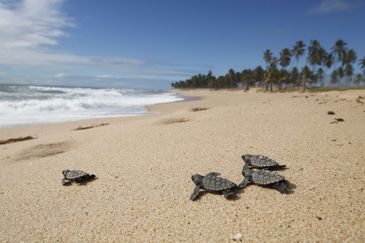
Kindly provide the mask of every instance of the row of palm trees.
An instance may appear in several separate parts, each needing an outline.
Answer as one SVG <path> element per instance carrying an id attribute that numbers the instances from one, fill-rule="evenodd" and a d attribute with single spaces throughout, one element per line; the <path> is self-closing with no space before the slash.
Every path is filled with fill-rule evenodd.
<path id="1" fill-rule="evenodd" d="M 176 88 L 233 88 L 244 84 L 245 90 L 254 85 L 263 86 L 268 90 L 273 91 L 274 83 L 280 91 L 284 86 L 302 86 L 304 90 L 311 84 L 317 83 L 321 86 L 325 85 L 325 80 L 329 80 L 331 84 L 341 85 L 350 84 L 351 82 L 359 84 L 365 81 L 365 57 L 361 59 L 359 63 L 360 67 L 363 71 L 363 75 L 360 74 L 354 75 L 354 65 L 357 59 L 357 54 L 353 49 L 349 49 L 345 41 L 338 39 L 330 50 L 331 51 L 327 51 L 323 48 L 318 40 L 312 40 L 307 48 L 303 41 L 297 41 L 292 49 L 284 48 L 279 52 L 279 57 L 274 56 L 270 49 L 264 51 L 263 57 L 266 64 L 266 70 L 259 66 L 253 69 L 245 69 L 241 72 L 237 72 L 231 69 L 225 75 L 217 77 L 213 76 L 211 71 L 206 75 L 198 74 L 186 80 L 172 83 L 172 86 Z M 307 54 L 305 65 L 299 68 L 300 59 Z"/>

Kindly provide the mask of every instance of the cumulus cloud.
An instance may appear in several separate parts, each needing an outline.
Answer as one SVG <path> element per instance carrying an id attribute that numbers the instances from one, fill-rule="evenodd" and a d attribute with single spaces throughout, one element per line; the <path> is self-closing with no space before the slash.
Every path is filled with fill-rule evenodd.
<path id="1" fill-rule="evenodd" d="M 59 11 L 62 0 L 26 0 L 15 2 L 1 0 L 0 3 L 0 43 L 1 47 L 9 49 L 30 48 L 34 48 L 46 45 L 58 45 L 57 38 L 65 35 L 63 28 L 72 26 L 73 24 L 72 20 Z"/>
<path id="2" fill-rule="evenodd" d="M 53 78 L 63 78 L 61 74 L 68 69 L 96 69 L 117 70 L 120 75 L 138 76 L 139 75 L 151 76 L 156 78 L 160 75 L 165 75 L 170 76 L 183 74 L 185 77 L 188 73 L 179 68 L 148 61 L 148 60 L 126 57 L 88 56 L 56 51 L 54 47 L 60 44 L 61 37 L 67 36 L 67 29 L 76 27 L 75 20 L 62 11 L 62 5 L 65 0 L 0 0 L 0 65 L 15 67 L 39 68 L 43 70 L 53 69 L 56 74 Z"/>
<path id="3" fill-rule="evenodd" d="M 352 6 L 348 0 L 322 0 L 318 6 L 316 6 L 309 11 L 310 14 L 322 14 L 335 12 L 339 12 L 346 11 L 352 9 Z"/>
<path id="4" fill-rule="evenodd" d="M 69 17 L 60 11 L 63 0 L 23 0 L 15 2 L 13 1 L 0 0 L 0 64 L 15 65 L 38 66 L 67 65 L 71 66 L 78 65 L 99 65 L 112 66 L 135 65 L 144 64 L 146 61 L 131 58 L 121 57 L 112 58 L 104 57 L 82 56 L 69 53 L 59 53 L 52 51 L 51 47 L 59 44 L 59 38 L 67 35 L 64 29 L 75 26 L 74 21 Z"/>

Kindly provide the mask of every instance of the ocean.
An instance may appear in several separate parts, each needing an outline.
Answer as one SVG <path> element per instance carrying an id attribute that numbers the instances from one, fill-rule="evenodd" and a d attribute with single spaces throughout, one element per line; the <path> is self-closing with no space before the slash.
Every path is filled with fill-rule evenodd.
<path id="1" fill-rule="evenodd" d="M 10 127 L 27 124 L 39 124 L 59 122 L 96 118 L 143 115 L 149 113 L 145 106 L 149 105 L 179 101 L 184 99 L 172 91 L 156 90 L 105 88 L 58 87 L 50 86 L 22 85 L 10 85 L 0 84 L 0 127 Z"/>

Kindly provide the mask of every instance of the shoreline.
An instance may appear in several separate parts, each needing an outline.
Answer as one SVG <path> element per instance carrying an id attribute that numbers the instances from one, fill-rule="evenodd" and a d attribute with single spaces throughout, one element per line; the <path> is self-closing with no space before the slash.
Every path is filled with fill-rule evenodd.
<path id="1" fill-rule="evenodd" d="M 154 114 L 145 116 L 98 119 L 6 129 L 0 128 L 0 140 L 31 135 L 37 139 L 0 145 L 0 241 L 91 241 L 208 242 L 230 242 L 233 236 L 240 233 L 244 241 L 341 241 L 362 242 L 365 235 L 365 199 L 364 190 L 365 106 L 357 101 L 359 95 L 365 98 L 365 90 L 323 93 L 269 93 L 233 91 L 183 90 L 182 95 L 202 97 L 197 100 L 153 105 L 149 107 Z M 288 169 L 281 172 L 296 188 L 293 194 L 284 195 L 274 190 L 252 186 L 239 193 L 236 200 L 227 200 L 221 195 L 206 193 L 198 200 L 193 202 L 188 199 L 195 188 L 190 176 L 195 173 L 204 174 L 215 170 L 234 182 L 240 182 L 243 162 L 240 155 L 247 154 L 262 154 L 287 165 Z M 61 186 L 63 169 L 80 169 L 96 175 L 98 179 L 85 185 Z M 108 122 L 108 125 L 77 131 L 73 130 L 79 126 L 84 127 Z M 344 122 L 333 123 L 336 118 L 343 118 Z M 206 108 L 194 112 L 191 108 Z M 327 111 L 333 111 L 336 115 L 328 115 Z"/>
<path id="2" fill-rule="evenodd" d="M 174 101 L 170 102 L 148 105 L 144 106 L 147 112 L 146 113 L 138 114 L 125 115 L 125 116 L 121 115 L 109 116 L 105 117 L 101 117 L 85 118 L 74 120 L 59 121 L 42 123 L 31 123 L 15 125 L 12 126 L 0 127 L 0 131 L 3 130 L 8 130 L 22 128 L 24 129 L 32 127 L 52 125 L 59 125 L 71 123 L 80 123 L 85 122 L 89 124 L 89 123 L 95 121 L 95 122 L 102 121 L 99 123 L 102 123 L 107 120 L 124 119 L 142 117 L 147 116 L 154 115 L 158 114 L 158 110 L 155 110 L 153 107 L 158 105 L 169 104 L 184 102 L 189 102 L 193 101 L 198 100 L 201 98 L 197 96 L 191 96 L 180 94 L 184 92 L 180 92 L 177 90 L 172 91 L 179 95 L 179 97 L 183 98 L 183 100 Z"/>
<path id="3" fill-rule="evenodd" d="M 5 85 L 4 96 L 0 104 L 3 117 L 0 117 L 0 128 L 12 128 L 22 126 L 29 126 L 61 123 L 94 119 L 99 119 L 119 117 L 128 117 L 139 116 L 148 114 L 147 105 L 176 102 L 185 99 L 190 100 L 190 97 L 182 97 L 171 89 L 161 90 L 99 88 L 101 89 L 89 88 L 75 88 L 43 86 L 35 86 L 27 85 L 22 88 Z"/>

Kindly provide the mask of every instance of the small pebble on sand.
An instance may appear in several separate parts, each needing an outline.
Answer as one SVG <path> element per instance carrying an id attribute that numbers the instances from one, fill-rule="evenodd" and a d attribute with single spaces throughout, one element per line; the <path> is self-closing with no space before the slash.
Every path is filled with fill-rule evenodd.
<path id="1" fill-rule="evenodd" d="M 234 234 L 233 239 L 235 241 L 242 241 L 242 235 L 239 233 L 235 235 Z"/>

